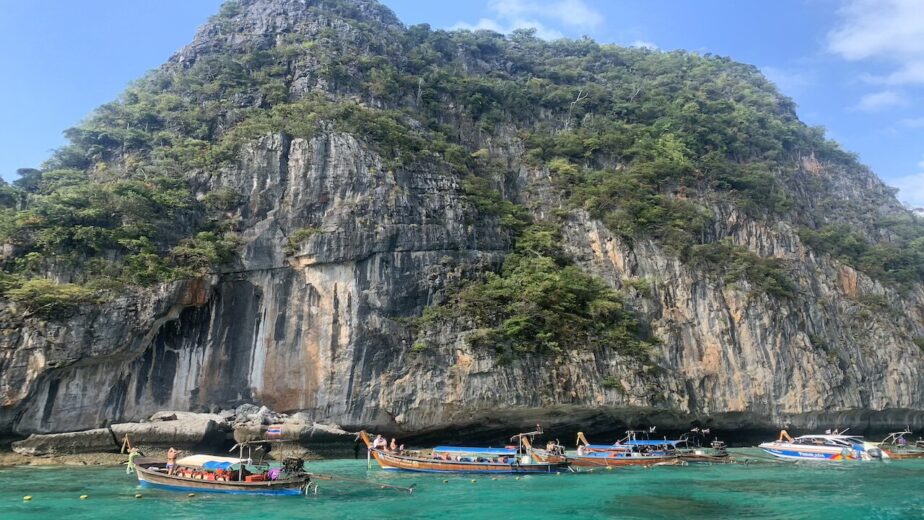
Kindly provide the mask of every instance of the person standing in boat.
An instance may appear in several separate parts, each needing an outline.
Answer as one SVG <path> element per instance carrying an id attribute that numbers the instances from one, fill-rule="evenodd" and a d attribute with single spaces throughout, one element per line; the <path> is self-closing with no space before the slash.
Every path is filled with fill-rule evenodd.
<path id="1" fill-rule="evenodd" d="M 171 446 L 167 453 L 167 462 L 166 467 L 169 475 L 173 475 L 175 471 L 176 467 L 176 460 L 178 455 L 180 451 Z"/>

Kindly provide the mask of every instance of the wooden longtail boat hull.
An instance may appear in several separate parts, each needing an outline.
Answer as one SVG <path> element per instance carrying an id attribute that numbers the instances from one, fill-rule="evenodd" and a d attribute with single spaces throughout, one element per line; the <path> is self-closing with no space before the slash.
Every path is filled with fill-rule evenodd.
<path id="1" fill-rule="evenodd" d="M 681 463 L 681 458 L 675 455 L 665 456 L 614 457 L 586 456 L 573 456 L 550 454 L 544 450 L 532 449 L 530 452 L 532 457 L 537 460 L 543 462 L 566 462 L 575 467 L 587 467 L 591 468 L 600 467 L 645 466 Z"/>
<path id="2" fill-rule="evenodd" d="M 891 459 L 899 460 L 912 459 L 924 459 L 924 451 L 894 451 L 888 450 L 888 453 Z"/>
<path id="3" fill-rule="evenodd" d="M 361 432 L 360 436 L 369 449 L 370 454 L 382 469 L 438 473 L 482 473 L 505 474 L 542 473 L 554 473 L 568 469 L 568 462 L 534 462 L 525 464 L 520 462 L 504 463 L 449 461 L 402 455 L 387 452 L 383 450 L 373 448 L 366 432 Z"/>
<path id="4" fill-rule="evenodd" d="M 304 494 L 310 478 L 306 476 L 295 479 L 260 482 L 214 481 L 189 478 L 173 475 L 168 475 L 165 471 L 165 462 L 140 459 L 135 464 L 135 469 L 139 483 L 143 486 L 183 492 L 206 492 L 236 494 L 269 495 L 299 495 Z"/>
<path id="5" fill-rule="evenodd" d="M 393 469 L 409 471 L 447 473 L 554 473 L 563 469 L 567 469 L 567 462 L 551 463 L 542 462 L 525 464 L 517 463 L 506 464 L 498 463 L 484 463 L 436 460 L 396 455 L 383 452 L 379 450 L 372 450 L 372 455 L 382 469 Z"/>

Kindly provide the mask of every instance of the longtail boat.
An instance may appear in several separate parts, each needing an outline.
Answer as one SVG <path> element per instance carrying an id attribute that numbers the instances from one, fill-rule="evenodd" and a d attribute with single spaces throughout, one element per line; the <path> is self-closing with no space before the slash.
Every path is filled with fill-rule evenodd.
<path id="1" fill-rule="evenodd" d="M 363 431 L 358 434 L 367 447 L 370 460 L 374 459 L 382 469 L 442 473 L 554 473 L 567 469 L 569 465 L 567 461 L 551 462 L 534 461 L 525 451 L 516 446 L 496 448 L 443 446 L 434 447 L 430 450 L 406 451 L 391 451 L 373 444 L 367 432 Z"/>
<path id="2" fill-rule="evenodd" d="M 624 439 L 612 445 L 596 445 L 589 442 L 582 432 L 578 433 L 577 452 L 567 453 L 562 445 L 552 442 L 548 443 L 545 449 L 534 448 L 527 437 L 524 441 L 535 460 L 550 462 L 569 462 L 576 467 L 608 467 L 631 466 L 672 465 L 683 463 L 676 449 L 676 441 L 654 441 L 638 438 L 640 431 L 629 431 Z"/>
<path id="3" fill-rule="evenodd" d="M 732 461 L 730 457 L 725 443 L 717 439 L 713 439 L 707 447 L 703 445 L 710 430 L 706 429 L 695 428 L 683 434 L 682 434 L 675 445 L 680 459 L 686 462 L 697 463 L 727 463 Z"/>
<path id="4" fill-rule="evenodd" d="M 281 467 L 273 467 L 263 464 L 254 465 L 249 457 L 230 458 L 205 455 L 192 455 L 178 460 L 174 468 L 168 468 L 166 461 L 142 457 L 133 463 L 140 486 L 159 488 L 173 491 L 265 495 L 299 495 L 308 493 L 312 486 L 311 475 L 304 471 L 304 460 L 295 458 L 286 459 Z M 250 443 L 243 443 L 244 446 L 250 447 Z"/>
<path id="5" fill-rule="evenodd" d="M 877 445 L 882 449 L 887 452 L 892 459 L 924 459 L 924 438 L 913 442 L 905 437 L 912 434 L 909 430 L 904 431 L 891 433 L 882 441 Z"/>

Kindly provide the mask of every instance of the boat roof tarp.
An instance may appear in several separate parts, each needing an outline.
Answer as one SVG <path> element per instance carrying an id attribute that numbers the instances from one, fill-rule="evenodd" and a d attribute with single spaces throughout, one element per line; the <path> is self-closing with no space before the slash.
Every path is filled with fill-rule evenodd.
<path id="1" fill-rule="evenodd" d="M 438 446 L 432 449 L 434 452 L 455 453 L 481 454 L 502 455 L 516 455 L 516 449 L 500 448 L 468 447 L 450 446 Z"/>
<path id="2" fill-rule="evenodd" d="M 628 445 L 651 446 L 670 445 L 674 445 L 680 442 L 679 440 L 630 440 L 625 442 L 621 444 Z"/>
<path id="3" fill-rule="evenodd" d="M 214 469 L 206 466 L 206 463 L 227 463 L 228 466 L 242 462 L 247 462 L 237 458 L 206 455 L 197 454 L 181 458 L 177 462 L 178 465 L 187 466 L 203 467 L 209 469 Z M 219 467 L 218 469 L 225 469 Z"/>

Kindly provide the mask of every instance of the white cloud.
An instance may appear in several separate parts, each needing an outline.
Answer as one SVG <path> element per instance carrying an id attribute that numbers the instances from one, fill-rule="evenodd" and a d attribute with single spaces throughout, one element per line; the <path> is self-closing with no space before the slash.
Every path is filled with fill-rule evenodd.
<path id="1" fill-rule="evenodd" d="M 817 80 L 813 73 L 769 66 L 765 66 L 761 68 L 762 73 L 780 89 L 784 94 L 791 94 L 795 92 L 800 91 L 816 84 Z"/>
<path id="2" fill-rule="evenodd" d="M 563 34 L 553 25 L 560 25 L 576 29 L 594 30 L 603 24 L 603 17 L 599 12 L 589 6 L 582 0 L 489 0 L 488 9 L 494 14 L 494 18 L 482 18 L 475 24 L 459 22 L 450 27 L 450 30 L 464 29 L 469 30 L 489 30 L 506 34 L 518 29 L 535 29 L 538 37 L 548 40 L 562 38 Z"/>
<path id="3" fill-rule="evenodd" d="M 890 85 L 924 84 L 924 0 L 848 0 L 838 12 L 838 25 L 827 34 L 828 50 L 847 60 L 854 61 L 868 59 L 884 60 L 897 68 L 889 74 L 867 78 L 872 82 Z"/>
<path id="4" fill-rule="evenodd" d="M 599 27 L 603 21 L 602 14 L 585 4 L 583 0 L 536 0 L 532 1 L 526 0 L 490 0 L 489 9 L 496 13 L 499 18 L 509 20 L 536 18 L 559 21 L 567 26 L 578 28 L 591 29 Z"/>
<path id="5" fill-rule="evenodd" d="M 647 41 L 641 40 L 636 40 L 630 44 L 630 47 L 652 50 L 657 50 L 660 48 L 656 44 Z"/>
<path id="6" fill-rule="evenodd" d="M 448 28 L 451 30 L 488 30 L 504 34 L 507 34 L 518 29 L 535 29 L 537 37 L 547 40 L 561 39 L 563 35 L 561 32 L 547 27 L 538 21 L 532 20 L 523 20 L 519 19 L 502 22 L 492 19 L 482 18 L 475 24 L 471 24 L 464 22 L 459 22 Z"/>
<path id="7" fill-rule="evenodd" d="M 870 83 L 896 86 L 897 85 L 924 84 L 924 60 L 920 61 L 912 61 L 903 65 L 897 70 L 884 76 L 868 75 L 863 78 Z"/>
<path id="8" fill-rule="evenodd" d="M 852 109 L 867 112 L 877 112 L 887 108 L 907 105 L 908 101 L 901 93 L 890 90 L 887 90 L 865 95 L 861 98 L 858 104 Z"/>
<path id="9" fill-rule="evenodd" d="M 892 184 L 899 189 L 899 193 L 898 198 L 906 205 L 912 207 L 924 207 L 924 170 L 922 172 L 898 178 L 891 181 Z"/>
<path id="10" fill-rule="evenodd" d="M 924 117 L 919 117 L 917 118 L 907 118 L 900 121 L 900 125 L 910 128 L 924 128 Z"/>
<path id="11" fill-rule="evenodd" d="M 898 198 L 906 205 L 913 208 L 924 208 L 924 155 L 916 165 L 919 170 L 919 173 L 909 175 L 893 179 L 890 183 L 899 189 Z"/>

